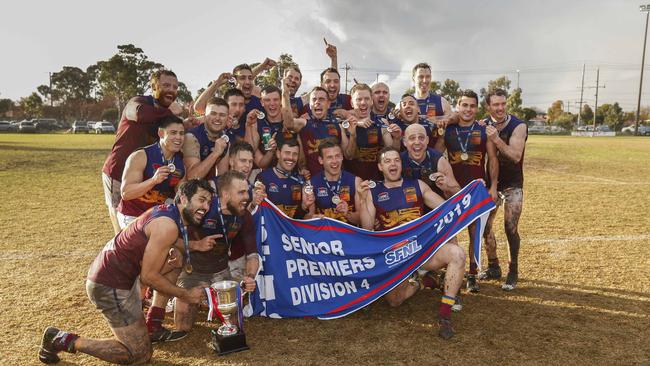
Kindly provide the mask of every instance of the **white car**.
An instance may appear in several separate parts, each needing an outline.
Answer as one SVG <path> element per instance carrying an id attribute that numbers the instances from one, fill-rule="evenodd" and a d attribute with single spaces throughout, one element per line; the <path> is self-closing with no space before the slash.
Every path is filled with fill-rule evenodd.
<path id="1" fill-rule="evenodd" d="M 640 125 L 638 127 L 638 131 L 639 135 L 650 135 L 650 126 Z M 630 126 L 626 127 L 621 130 L 621 133 L 626 134 L 634 134 L 635 128 L 634 124 Z"/>
<path id="2" fill-rule="evenodd" d="M 106 121 L 102 121 L 100 122 L 96 122 L 94 126 L 94 129 L 95 133 L 99 134 L 104 133 L 114 133 L 116 132 L 115 128 L 112 123 Z"/>

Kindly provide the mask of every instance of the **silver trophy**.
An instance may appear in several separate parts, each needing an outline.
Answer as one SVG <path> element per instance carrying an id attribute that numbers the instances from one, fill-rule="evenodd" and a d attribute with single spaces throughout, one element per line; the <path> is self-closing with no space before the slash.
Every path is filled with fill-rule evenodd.
<path id="1" fill-rule="evenodd" d="M 213 312 L 221 315 L 220 317 L 223 323 L 217 330 L 212 330 L 212 346 L 217 354 L 222 355 L 249 349 L 246 343 L 245 334 L 243 330 L 243 318 L 241 314 L 242 301 L 240 284 L 234 281 L 220 281 L 212 284 L 208 290 L 211 296 L 208 296 L 208 303 L 213 302 L 210 307 Z M 214 307 L 216 302 L 216 310 Z"/>

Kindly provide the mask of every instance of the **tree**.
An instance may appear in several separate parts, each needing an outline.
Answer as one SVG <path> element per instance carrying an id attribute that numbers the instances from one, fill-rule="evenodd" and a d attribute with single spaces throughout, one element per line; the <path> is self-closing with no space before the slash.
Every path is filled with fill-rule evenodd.
<path id="1" fill-rule="evenodd" d="M 115 123 L 117 120 L 119 116 L 119 112 L 116 108 L 112 107 L 114 108 L 108 108 L 103 111 L 101 117 L 102 120 L 109 121 Z"/>
<path id="2" fill-rule="evenodd" d="M 43 116 L 43 99 L 34 91 L 30 96 L 21 98 L 19 103 L 26 116 L 30 118 L 38 118 Z"/>
<path id="3" fill-rule="evenodd" d="M 525 121 L 529 121 L 537 116 L 538 112 L 533 108 L 526 107 L 522 109 L 523 116 L 523 120 Z"/>
<path id="4" fill-rule="evenodd" d="M 97 78 L 97 83 L 100 89 L 100 93 L 105 96 L 111 96 L 115 97 L 118 110 L 122 110 L 127 101 L 133 96 L 143 94 L 147 88 L 151 75 L 156 69 L 160 69 L 164 67 L 162 64 L 149 60 L 141 48 L 129 44 L 117 46 L 119 52 L 106 61 L 100 61 L 96 64 Z"/>
<path id="5" fill-rule="evenodd" d="M 621 108 L 617 102 L 613 104 L 604 104 L 598 107 L 596 115 L 597 122 L 602 121 L 600 122 L 606 124 L 613 130 L 617 130 L 621 128 L 624 120 L 624 114 Z"/>
<path id="6" fill-rule="evenodd" d="M 440 95 L 447 99 L 451 105 L 455 106 L 457 103 L 459 98 L 462 91 L 457 81 L 450 79 L 446 79 L 443 84 L 440 88 Z"/>
<path id="7" fill-rule="evenodd" d="M 0 115 L 4 115 L 11 110 L 12 106 L 14 105 L 12 100 L 10 99 L 0 99 Z"/>
<path id="8" fill-rule="evenodd" d="M 479 95 L 480 98 L 479 107 L 477 114 L 477 118 L 481 119 L 487 116 L 487 112 L 486 108 L 485 99 L 488 93 L 498 88 L 504 90 L 508 92 L 510 88 L 510 81 L 505 75 L 494 80 L 489 80 L 487 88 L 481 88 Z"/>
<path id="9" fill-rule="evenodd" d="M 562 114 L 564 112 L 563 107 L 563 102 L 560 100 L 556 100 L 556 101 L 552 103 L 551 107 L 548 109 L 547 113 L 548 121 L 552 123 L 556 121 Z"/>
<path id="10" fill-rule="evenodd" d="M 593 109 L 587 104 L 584 104 L 584 105 L 581 112 L 581 120 L 582 124 L 590 124 L 594 117 Z"/>
<path id="11" fill-rule="evenodd" d="M 522 90 L 519 88 L 515 88 L 513 92 L 508 96 L 506 104 L 506 110 L 511 114 L 522 120 L 526 121 L 524 113 L 522 107 L 522 101 L 521 96 Z"/>
<path id="12" fill-rule="evenodd" d="M 567 112 L 561 112 L 561 114 L 554 119 L 553 124 L 554 124 L 563 128 L 567 130 L 571 130 L 573 128 L 573 124 L 577 116 Z"/>
<path id="13" fill-rule="evenodd" d="M 281 86 L 281 79 L 283 75 L 278 74 L 283 72 L 290 66 L 297 66 L 290 54 L 283 53 L 276 61 L 279 66 L 274 67 L 259 74 L 256 78 L 255 83 L 261 88 L 271 85 L 279 87 Z"/>
<path id="14" fill-rule="evenodd" d="M 190 103 L 194 100 L 191 93 L 183 82 L 179 82 L 178 85 L 177 97 L 177 101 L 180 103 Z"/>

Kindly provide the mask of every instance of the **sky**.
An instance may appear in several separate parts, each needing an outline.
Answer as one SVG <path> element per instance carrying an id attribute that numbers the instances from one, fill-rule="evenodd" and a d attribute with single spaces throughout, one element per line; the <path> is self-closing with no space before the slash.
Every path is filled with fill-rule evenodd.
<path id="1" fill-rule="evenodd" d="M 23 0 L 5 4 L 0 29 L 3 51 L 0 59 L 0 98 L 18 99 L 32 93 L 39 85 L 48 83 L 48 73 L 61 70 L 63 66 L 85 67 L 115 55 L 118 45 L 131 43 L 143 49 L 147 56 L 173 70 L 195 96 L 197 90 L 240 63 L 261 62 L 265 57 L 276 58 L 282 53 L 290 53 L 303 71 L 302 93 L 318 83 L 319 73 L 330 64 L 324 50 L 323 36 L 338 48 L 339 67 L 349 64 L 348 87 L 353 85 L 353 78 L 369 84 L 377 79 L 389 83 L 393 102 L 411 85 L 411 69 L 416 63 L 426 62 L 432 65 L 433 80 L 455 79 L 463 89 L 469 88 L 478 92 L 488 81 L 506 75 L 516 87 L 518 76 L 524 105 L 546 110 L 554 100 L 563 100 L 570 111 L 577 111 L 580 94 L 582 67 L 586 64 L 584 101 L 594 107 L 597 67 L 600 71 L 598 104 L 618 102 L 626 112 L 636 110 L 646 13 L 639 12 L 639 1 L 562 1 L 550 0 L 508 1 L 502 0 L 480 1 L 346 1 L 342 0 L 262 1 L 113 1 L 104 2 Z M 642 105 L 650 105 L 650 74 L 646 73 Z"/>

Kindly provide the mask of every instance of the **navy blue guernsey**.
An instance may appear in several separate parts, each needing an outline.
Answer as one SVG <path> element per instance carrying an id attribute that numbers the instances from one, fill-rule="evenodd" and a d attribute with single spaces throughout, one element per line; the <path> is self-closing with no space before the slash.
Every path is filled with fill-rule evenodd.
<path id="1" fill-rule="evenodd" d="M 162 182 L 156 185 L 142 196 L 129 200 L 121 200 L 118 206 L 117 211 L 125 215 L 137 217 L 150 208 L 154 206 L 164 204 L 167 199 L 174 198 L 175 194 L 175 190 L 181 180 L 185 175 L 182 153 L 175 153 L 170 161 L 165 160 L 159 143 L 155 143 L 144 148 L 147 161 L 143 174 L 143 181 L 147 180 L 153 177 L 157 169 L 165 165 L 173 164 L 175 168 L 174 172 L 170 172 L 168 178 Z"/>
<path id="2" fill-rule="evenodd" d="M 402 186 L 393 188 L 387 188 L 383 182 L 377 182 L 376 187 L 371 189 L 371 193 L 376 212 L 374 228 L 379 231 L 389 229 L 399 225 L 419 218 L 424 212 L 423 200 L 418 181 L 413 179 L 403 179 Z"/>
<path id="3" fill-rule="evenodd" d="M 416 101 L 417 101 L 421 118 L 428 118 L 433 117 L 440 116 L 444 115 L 442 104 L 442 98 L 438 95 L 431 92 L 424 98 L 420 99 L 416 97 Z"/>
<path id="4" fill-rule="evenodd" d="M 435 149 L 427 148 L 424 160 L 420 164 L 410 158 L 407 151 L 402 152 L 400 155 L 402 162 L 402 176 L 406 179 L 419 179 L 425 182 L 431 189 L 442 197 L 444 197 L 443 192 L 430 180 L 429 176 L 433 173 L 438 172 L 437 168 L 439 159 L 444 155 Z"/>
<path id="5" fill-rule="evenodd" d="M 336 206 L 332 201 L 332 197 L 336 194 L 341 200 L 347 202 L 350 211 L 354 211 L 355 195 L 356 194 L 355 183 L 356 176 L 343 170 L 339 181 L 327 181 L 324 172 L 312 176 L 310 180 L 313 186 L 316 202 L 317 213 L 325 215 L 325 216 L 345 222 L 348 222 L 343 214 L 335 210 Z"/>
<path id="6" fill-rule="evenodd" d="M 274 168 L 268 168 L 259 173 L 255 180 L 261 181 L 265 186 L 268 199 L 272 202 L 289 217 L 295 218 L 295 214 L 302 202 L 302 188 L 305 182 L 304 176 L 294 173 L 287 177 L 278 177 Z"/>
<path id="7" fill-rule="evenodd" d="M 524 179 L 523 174 L 523 166 L 525 149 L 524 145 L 520 161 L 516 163 L 500 153 L 500 152 L 497 148 L 497 155 L 499 163 L 499 178 L 497 186 L 498 191 L 502 191 L 508 188 L 523 188 L 523 183 Z M 508 145 L 509 141 L 515 129 L 522 124 L 527 126 L 525 123 L 514 116 L 508 115 L 504 123 L 505 125 L 501 131 L 499 131 L 499 137 Z M 486 121 L 488 124 L 497 125 L 495 121 L 488 117 Z M 526 141 L 527 139 L 527 131 L 526 133 Z"/>

